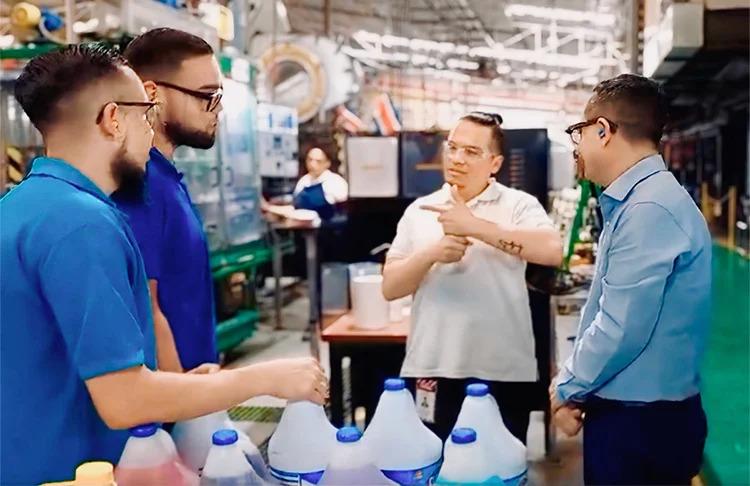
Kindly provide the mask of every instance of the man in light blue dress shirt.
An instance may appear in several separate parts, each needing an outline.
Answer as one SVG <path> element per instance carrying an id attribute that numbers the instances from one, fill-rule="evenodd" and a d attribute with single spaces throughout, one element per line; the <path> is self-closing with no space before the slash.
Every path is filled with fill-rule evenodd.
<path id="1" fill-rule="evenodd" d="M 585 110 L 585 121 L 567 128 L 575 145 L 578 175 L 606 187 L 600 198 L 604 227 L 599 242 L 595 277 L 582 316 L 572 356 L 562 368 L 550 391 L 556 422 L 574 433 L 584 423 L 584 479 L 587 484 L 689 484 L 700 468 L 707 429 L 700 398 L 700 363 L 707 337 L 710 318 L 711 280 L 711 240 L 706 223 L 694 202 L 668 170 L 657 149 L 666 117 L 666 104 L 660 87 L 648 78 L 627 74 L 599 83 Z"/>

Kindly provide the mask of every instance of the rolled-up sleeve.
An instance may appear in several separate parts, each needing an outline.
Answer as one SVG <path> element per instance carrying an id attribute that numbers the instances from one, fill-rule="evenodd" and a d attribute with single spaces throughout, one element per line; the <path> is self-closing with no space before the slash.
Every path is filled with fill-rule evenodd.
<path id="1" fill-rule="evenodd" d="M 138 262 L 128 262 L 127 238 L 115 227 L 102 224 L 84 226 L 58 239 L 51 247 L 45 258 L 40 262 L 38 272 L 41 288 L 54 316 L 68 351 L 81 379 L 85 380 L 108 373 L 144 364 L 144 338 L 138 320 L 138 314 L 130 274 L 138 274 L 130 267 Z"/>
<path id="2" fill-rule="evenodd" d="M 598 310 L 591 324 L 575 343 L 573 353 L 558 376 L 556 393 L 561 401 L 580 401 L 604 385 L 632 362 L 649 343 L 662 308 L 665 288 L 679 255 L 689 250 L 689 239 L 666 209 L 655 203 L 640 203 L 626 210 L 612 236 L 612 240 L 606 255 L 606 265 L 602 279 L 602 293 L 598 302 L 590 302 L 586 305 L 598 305 Z"/>

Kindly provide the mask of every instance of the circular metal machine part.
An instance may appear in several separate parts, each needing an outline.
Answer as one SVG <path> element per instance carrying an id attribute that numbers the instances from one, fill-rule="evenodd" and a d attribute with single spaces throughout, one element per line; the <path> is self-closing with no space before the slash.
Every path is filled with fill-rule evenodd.
<path id="1" fill-rule="evenodd" d="M 260 59 L 266 87 L 269 93 L 273 93 L 273 103 L 296 107 L 300 123 L 306 122 L 316 115 L 326 97 L 328 82 L 325 71 L 318 56 L 311 51 L 299 45 L 290 43 L 283 43 L 268 48 Z"/>

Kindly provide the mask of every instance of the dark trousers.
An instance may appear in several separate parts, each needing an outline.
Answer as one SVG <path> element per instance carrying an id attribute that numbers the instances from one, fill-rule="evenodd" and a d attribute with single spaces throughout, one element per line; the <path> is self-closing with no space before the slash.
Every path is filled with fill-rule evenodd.
<path id="1" fill-rule="evenodd" d="M 646 404 L 636 404 L 597 399 L 587 402 L 583 431 L 584 435 L 584 481 L 586 485 L 689 485 L 700 469 L 707 432 L 707 425 L 699 394 L 686 400 L 678 402 L 657 402 Z"/>
<path id="2" fill-rule="evenodd" d="M 428 378 L 437 381 L 437 387 L 435 401 L 435 423 L 425 422 L 425 425 L 444 441 L 449 437 L 457 419 L 466 394 L 466 388 L 468 384 L 481 382 L 487 384 L 490 392 L 497 402 L 505 425 L 511 433 L 525 444 L 530 418 L 530 414 L 533 409 L 533 398 L 536 384 L 523 382 L 491 382 L 473 379 Z M 416 379 L 407 379 L 407 383 L 412 392 L 415 393 Z"/>

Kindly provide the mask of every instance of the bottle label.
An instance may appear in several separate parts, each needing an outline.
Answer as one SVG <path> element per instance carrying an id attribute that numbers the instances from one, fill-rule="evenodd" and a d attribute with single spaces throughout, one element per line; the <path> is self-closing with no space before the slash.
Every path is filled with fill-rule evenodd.
<path id="1" fill-rule="evenodd" d="M 383 470 L 382 472 L 386 477 L 402 486 L 416 486 L 433 485 L 435 482 L 440 468 L 442 464 L 442 458 L 436 462 L 428 466 L 419 469 L 411 470 Z"/>
<path id="2" fill-rule="evenodd" d="M 485 481 L 477 483 L 478 482 L 458 482 L 448 481 L 443 479 L 439 477 L 436 483 L 435 482 L 436 486 L 504 486 L 507 484 L 501 479 L 497 476 L 494 476 L 489 479 Z"/>
<path id="3" fill-rule="evenodd" d="M 520 474 L 512 478 L 502 480 L 506 486 L 526 486 L 528 482 L 527 473 L 527 469 Z"/>
<path id="4" fill-rule="evenodd" d="M 272 477 L 280 482 L 280 484 L 288 486 L 302 486 L 317 485 L 322 477 L 324 472 L 323 470 L 319 471 L 304 473 L 297 473 L 284 471 L 270 467 L 270 472 Z"/>

